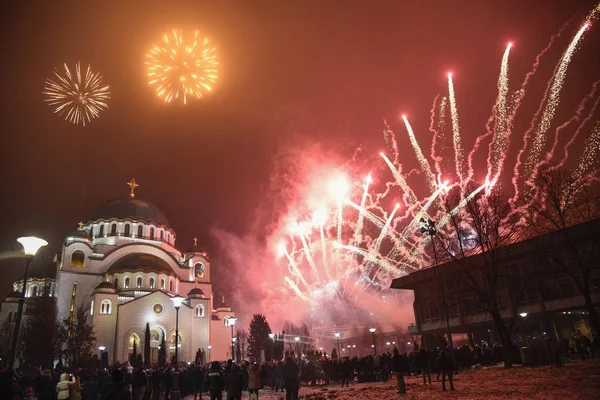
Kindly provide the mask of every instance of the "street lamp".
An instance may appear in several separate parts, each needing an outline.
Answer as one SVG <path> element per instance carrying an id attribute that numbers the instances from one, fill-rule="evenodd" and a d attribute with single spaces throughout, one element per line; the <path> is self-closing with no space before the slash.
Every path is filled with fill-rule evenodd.
<path id="1" fill-rule="evenodd" d="M 339 358 L 341 354 L 340 353 L 340 344 L 339 340 L 340 334 L 339 332 L 335 332 L 335 336 L 337 340 L 337 348 L 338 352 L 338 356 Z"/>
<path id="2" fill-rule="evenodd" d="M 524 318 L 529 314 L 525 312 L 518 314 L 523 318 Z"/>
<path id="3" fill-rule="evenodd" d="M 171 299 L 173 303 L 176 310 L 176 320 L 175 341 L 175 364 L 179 363 L 178 362 L 178 353 L 179 343 L 178 322 L 178 316 L 180 307 L 185 298 L 179 295 L 177 295 L 171 298 Z"/>
<path id="4" fill-rule="evenodd" d="M 449 321 L 449 313 L 443 284 L 441 278 L 439 265 L 438 267 L 437 253 L 434 239 L 437 235 L 437 229 L 434 221 L 430 219 L 420 218 L 419 225 L 420 223 L 420 232 L 430 237 L 432 244 L 434 255 L 435 269 L 437 273 L 437 278 L 440 286 L 440 290 L 446 323 L 448 342 L 453 362 L 456 365 L 451 331 Z"/>
<path id="5" fill-rule="evenodd" d="M 13 368 L 14 364 L 14 360 L 17 353 L 19 331 L 20 327 L 26 294 L 27 282 L 30 264 L 33 259 L 40 248 L 48 244 L 45 240 L 31 236 L 29 237 L 21 237 L 16 240 L 23 246 L 26 262 L 26 266 L 23 281 L 23 287 L 15 320 L 15 324 L 9 356 L 8 363 L 8 368 Z"/>
<path id="6" fill-rule="evenodd" d="M 234 327 L 237 319 L 234 317 L 230 317 L 226 319 L 228 320 L 227 324 L 231 327 L 231 347 L 232 353 L 231 351 L 232 359 L 233 360 L 235 360 L 235 356 L 234 345 L 235 341 L 234 334 Z"/>
<path id="7" fill-rule="evenodd" d="M 372 333 L 373 343 L 374 354 L 376 355 L 377 354 L 376 345 L 375 336 L 376 328 L 371 328 L 368 330 Z"/>
<path id="8" fill-rule="evenodd" d="M 210 345 L 208 345 L 208 360 L 209 362 L 213 360 L 211 360 L 211 356 L 210 354 L 212 346 Z"/>
<path id="9" fill-rule="evenodd" d="M 273 333 L 269 333 L 268 335 L 271 340 L 270 344 L 271 350 L 270 354 L 271 356 L 271 360 L 274 360 L 274 350 L 275 334 Z"/>

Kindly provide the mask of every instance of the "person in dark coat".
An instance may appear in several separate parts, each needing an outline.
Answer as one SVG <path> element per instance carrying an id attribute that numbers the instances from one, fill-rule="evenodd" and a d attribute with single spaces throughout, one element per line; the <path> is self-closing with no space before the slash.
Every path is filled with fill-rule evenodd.
<path id="1" fill-rule="evenodd" d="M 440 370 L 442 374 L 442 385 L 443 391 L 446 391 L 445 383 L 447 375 L 450 384 L 451 390 L 454 391 L 453 380 L 453 364 L 452 359 L 447 350 L 441 350 L 438 357 L 438 365 Z"/>
<path id="2" fill-rule="evenodd" d="M 429 380 L 429 384 L 432 385 L 431 377 L 429 361 L 429 354 L 425 349 L 421 348 L 417 354 L 416 359 L 416 364 L 418 368 L 422 371 L 424 385 L 428 384 L 427 383 L 427 377 Z"/>
<path id="3" fill-rule="evenodd" d="M 36 379 L 35 390 L 38 400 L 53 400 L 55 393 L 55 386 L 53 382 L 50 370 L 44 370 L 44 373 Z"/>
<path id="4" fill-rule="evenodd" d="M 207 384 L 210 394 L 211 400 L 222 400 L 222 393 L 224 386 L 224 377 L 220 367 L 219 363 L 215 361 L 212 363 L 207 375 Z"/>
<path id="5" fill-rule="evenodd" d="M 404 379 L 404 375 L 407 370 L 407 363 L 405 359 L 400 355 L 397 348 L 394 349 L 394 354 L 392 358 L 392 369 L 396 375 L 398 386 L 398 394 L 406 394 L 406 387 Z"/>
<path id="6" fill-rule="evenodd" d="M 242 392 L 244 385 L 244 376 L 241 371 L 240 367 L 237 365 L 233 365 L 228 375 L 226 388 L 227 392 L 227 400 L 241 400 Z"/>
<path id="7" fill-rule="evenodd" d="M 299 375 L 300 371 L 299 367 L 296 363 L 292 357 L 287 357 L 286 362 L 282 370 L 282 374 L 284 381 L 284 385 L 286 392 L 286 400 L 298 400 L 299 384 Z"/>
<path id="8" fill-rule="evenodd" d="M 101 395 L 100 400 L 131 400 L 131 395 L 125 382 L 125 376 L 121 370 L 117 369 L 112 372 L 111 378 L 111 382 L 107 384 L 103 387 Z"/>
<path id="9" fill-rule="evenodd" d="M 145 372 L 141 366 L 134 373 L 132 378 L 133 396 L 133 400 L 144 400 L 145 395 L 148 384 L 148 378 Z"/>
<path id="10" fill-rule="evenodd" d="M 163 381 L 165 388 L 165 394 L 164 398 L 165 400 L 169 400 L 171 392 L 175 379 L 175 377 L 173 373 L 170 368 L 168 368 L 164 371 L 163 376 Z"/>
<path id="11" fill-rule="evenodd" d="M 191 369 L 190 374 L 192 378 L 193 382 L 194 400 L 196 400 L 197 395 L 201 400 L 202 398 L 204 378 L 204 371 L 202 365 L 196 365 Z"/>

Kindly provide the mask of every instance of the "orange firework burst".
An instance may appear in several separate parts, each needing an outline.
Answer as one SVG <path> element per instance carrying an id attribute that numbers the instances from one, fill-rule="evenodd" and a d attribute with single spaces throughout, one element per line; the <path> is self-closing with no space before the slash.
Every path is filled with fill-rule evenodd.
<path id="1" fill-rule="evenodd" d="M 164 35 L 160 44 L 153 47 L 146 56 L 146 63 L 148 67 L 149 84 L 154 88 L 158 96 L 166 102 L 170 102 L 174 99 L 182 98 L 185 105 L 188 97 L 202 98 L 204 92 L 211 91 L 211 85 L 216 81 L 218 64 L 216 57 L 215 48 L 210 45 L 208 38 L 200 40 L 198 30 L 185 35 L 180 31 L 173 31 L 172 35 Z"/>
<path id="2" fill-rule="evenodd" d="M 44 94 L 49 97 L 45 100 L 50 106 L 55 106 L 55 113 L 61 115 L 65 114 L 65 119 L 75 124 L 81 123 L 83 126 L 93 118 L 97 118 L 100 111 L 107 107 L 106 101 L 110 98 L 109 86 L 102 86 L 102 77 L 97 73 L 93 73 L 89 64 L 84 74 L 81 71 L 80 63 L 76 63 L 74 73 L 72 73 L 68 66 L 64 63 L 64 75 L 55 69 L 55 76 L 58 80 L 47 79 Z"/>

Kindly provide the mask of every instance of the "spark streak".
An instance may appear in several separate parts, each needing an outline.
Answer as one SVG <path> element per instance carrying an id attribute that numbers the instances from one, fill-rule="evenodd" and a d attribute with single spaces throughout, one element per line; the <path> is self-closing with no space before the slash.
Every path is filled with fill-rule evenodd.
<path id="1" fill-rule="evenodd" d="M 448 73 L 448 88 L 451 117 L 453 132 L 453 139 L 455 154 L 456 170 L 461 182 L 465 179 L 464 165 L 464 157 L 460 134 L 460 128 L 457 108 L 456 103 L 454 87 L 451 73 Z"/>
<path id="2" fill-rule="evenodd" d="M 404 114 L 402 117 L 406 127 L 409 137 L 410 141 L 420 165 L 425 174 L 427 181 L 432 193 L 436 190 L 435 179 L 432 172 L 429 164 L 426 158 L 424 157 L 420 147 L 417 141 L 412 128 L 408 121 L 407 117 Z"/>

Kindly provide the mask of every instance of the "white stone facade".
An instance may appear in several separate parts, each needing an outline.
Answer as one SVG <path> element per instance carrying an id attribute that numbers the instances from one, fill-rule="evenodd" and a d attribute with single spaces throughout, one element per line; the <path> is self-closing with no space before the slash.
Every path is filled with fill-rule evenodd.
<path id="1" fill-rule="evenodd" d="M 156 361 L 161 338 L 165 335 L 168 359 L 173 355 L 176 313 L 171 297 L 178 295 L 186 298 L 179 311 L 179 361 L 193 361 L 197 350 L 202 349 L 210 360 L 223 360 L 231 357 L 231 328 L 226 325 L 226 319 L 235 315 L 225 303 L 214 307 L 210 265 L 207 254 L 195 246 L 190 251 L 182 252 L 175 248 L 175 234 L 160 211 L 150 204 L 133 198 L 110 203 L 108 207 L 98 208 L 91 219 L 65 238 L 60 256 L 57 261 L 56 282 L 43 282 L 49 295 L 56 297 L 57 309 L 60 317 L 69 318 L 75 308 L 84 307 L 87 311 L 97 339 L 97 346 L 104 346 L 111 363 L 127 360 L 136 340 L 138 352 L 143 353 L 145 327 L 148 322 L 151 330 L 151 356 Z M 13 300 L 3 303 L 2 318 L 13 306 Z M 23 286 L 16 282 L 14 290 L 20 290 Z M 28 296 L 32 286 L 28 281 Z"/>

